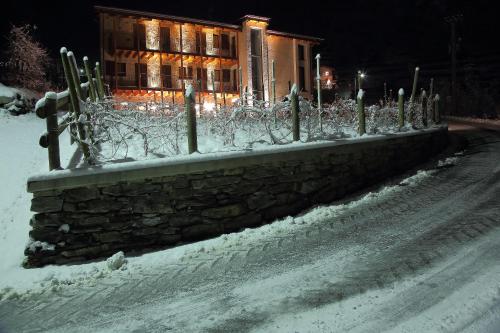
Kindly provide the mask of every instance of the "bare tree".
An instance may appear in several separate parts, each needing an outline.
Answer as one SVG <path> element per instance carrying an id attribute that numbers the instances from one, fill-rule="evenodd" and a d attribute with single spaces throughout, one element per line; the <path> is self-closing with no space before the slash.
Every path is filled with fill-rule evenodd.
<path id="1" fill-rule="evenodd" d="M 32 33 L 36 27 L 30 25 L 18 26 L 13 25 L 8 36 L 8 44 L 7 55 L 10 66 L 11 77 L 14 83 L 19 86 L 37 91 L 42 91 L 48 89 L 48 83 L 46 79 L 46 71 L 50 62 L 50 58 L 47 50 L 37 41 L 33 38 Z"/>

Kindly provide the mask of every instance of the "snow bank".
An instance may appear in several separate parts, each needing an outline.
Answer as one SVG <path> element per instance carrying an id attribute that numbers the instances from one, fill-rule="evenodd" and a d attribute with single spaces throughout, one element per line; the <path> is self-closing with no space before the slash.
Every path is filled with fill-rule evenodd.
<path id="1" fill-rule="evenodd" d="M 113 271 L 122 268 L 126 263 L 127 262 L 123 251 L 119 251 L 119 252 L 115 254 L 106 260 L 106 264 L 109 269 Z"/>

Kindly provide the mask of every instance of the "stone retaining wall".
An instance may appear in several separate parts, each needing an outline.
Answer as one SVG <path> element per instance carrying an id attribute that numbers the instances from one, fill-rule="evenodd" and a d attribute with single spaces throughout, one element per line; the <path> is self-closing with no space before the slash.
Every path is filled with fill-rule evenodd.
<path id="1" fill-rule="evenodd" d="M 254 227 L 300 211 L 315 204 L 328 203 L 360 188 L 380 181 L 414 166 L 442 150 L 447 145 L 447 128 L 441 128 L 412 133 L 394 135 L 350 141 L 292 145 L 282 148 L 256 152 L 221 154 L 188 159 L 160 160 L 152 162 L 134 162 L 91 169 L 54 171 L 48 174 L 30 178 L 27 189 L 34 194 L 31 210 L 36 213 L 31 220 L 30 243 L 25 250 L 27 267 L 78 262 L 109 256 L 120 250 L 127 252 L 141 252 L 208 238 L 248 227 Z"/>

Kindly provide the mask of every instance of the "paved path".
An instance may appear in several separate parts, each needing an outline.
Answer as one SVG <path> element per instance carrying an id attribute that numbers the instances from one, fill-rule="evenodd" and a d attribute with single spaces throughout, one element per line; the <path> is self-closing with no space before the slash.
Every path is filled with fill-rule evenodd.
<path id="1" fill-rule="evenodd" d="M 438 168 L 416 185 L 399 185 L 382 199 L 365 200 L 350 208 L 342 209 L 324 223 L 312 223 L 257 242 L 244 242 L 210 252 L 199 252 L 187 261 L 172 262 L 115 280 L 103 280 L 94 286 L 68 288 L 56 293 L 45 293 L 22 300 L 5 300 L 0 302 L 0 322 L 8 332 L 247 332 L 251 331 L 316 332 L 354 331 L 358 332 L 401 331 L 419 331 L 428 324 L 426 331 L 456 331 L 497 326 L 500 320 L 500 227 L 500 132 L 462 128 L 460 137 L 468 139 L 468 146 L 454 166 Z M 428 309 L 441 308 L 447 313 L 443 319 Z M 465 300 L 468 309 L 457 303 Z"/>

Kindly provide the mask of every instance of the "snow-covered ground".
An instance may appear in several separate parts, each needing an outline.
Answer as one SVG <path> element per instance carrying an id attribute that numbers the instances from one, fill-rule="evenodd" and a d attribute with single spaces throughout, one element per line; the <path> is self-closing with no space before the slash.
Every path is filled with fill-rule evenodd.
<path id="1" fill-rule="evenodd" d="M 40 134 L 46 131 L 45 121 L 37 117 L 34 113 L 18 116 L 13 116 L 4 111 L 0 111 L 0 155 L 2 159 L 0 166 L 0 253 L 2 254 L 0 262 L 0 290 L 11 281 L 17 281 L 21 282 L 25 275 L 25 270 L 21 266 L 24 255 L 24 247 L 28 241 L 29 221 L 32 215 L 29 208 L 32 195 L 26 192 L 27 179 L 34 173 L 44 172 L 48 171 L 48 161 L 47 150 L 40 147 L 38 141 Z M 75 147 L 69 146 L 69 136 L 65 133 L 60 137 L 62 162 L 64 166 L 71 158 Z"/>
<path id="2" fill-rule="evenodd" d="M 29 228 L 29 196 L 25 190 L 26 177 L 47 168 L 46 151 L 37 146 L 38 134 L 44 130 L 44 123 L 31 114 L 24 118 L 0 117 L 0 139 L 13 138 L 11 148 L 1 147 L 3 156 L 10 155 L 10 162 L 0 166 L 5 186 L 0 190 L 2 207 L 0 252 L 5 260 L 0 261 L 0 332 L 34 331 L 55 332 L 198 332 L 202 331 L 245 332 L 377 332 L 381 331 L 404 332 L 498 332 L 500 328 L 500 213 L 497 199 L 500 194 L 498 136 L 471 133 L 472 149 L 441 160 L 432 168 L 354 199 L 314 209 L 300 216 L 291 217 L 257 228 L 163 251 L 123 259 L 119 254 L 106 261 L 70 266 L 52 266 L 26 270 L 20 267 Z M 70 158 L 70 152 L 62 152 L 65 158 Z"/>

